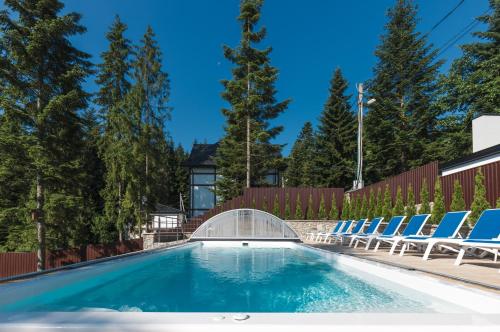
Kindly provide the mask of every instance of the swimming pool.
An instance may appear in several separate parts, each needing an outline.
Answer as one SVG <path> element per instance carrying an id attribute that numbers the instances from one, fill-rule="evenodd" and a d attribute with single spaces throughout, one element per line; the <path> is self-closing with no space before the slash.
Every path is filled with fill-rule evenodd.
<path id="1" fill-rule="evenodd" d="M 108 312 L 191 313 L 348 313 L 453 314 L 459 315 L 479 313 L 500 314 L 500 297 L 451 285 L 405 271 L 313 249 L 296 243 L 278 242 L 207 241 L 187 244 L 173 249 L 155 251 L 39 276 L 26 280 L 0 284 L 0 314 L 6 317 L 19 313 L 48 313 L 75 312 L 87 314 Z"/>

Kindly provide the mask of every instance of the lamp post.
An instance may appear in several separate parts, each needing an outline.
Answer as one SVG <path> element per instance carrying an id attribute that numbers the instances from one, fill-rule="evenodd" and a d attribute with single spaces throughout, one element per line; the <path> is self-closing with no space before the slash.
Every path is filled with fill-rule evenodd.
<path id="1" fill-rule="evenodd" d="M 363 84 L 357 84 L 358 100 L 358 123 L 357 146 L 357 165 L 356 178 L 353 183 L 353 190 L 361 189 L 364 185 L 362 176 L 363 160 L 363 141 L 362 137 L 363 131 L 363 107 L 364 103 L 363 98 Z M 374 99 L 369 99 L 366 104 L 371 105 L 377 101 Z"/>

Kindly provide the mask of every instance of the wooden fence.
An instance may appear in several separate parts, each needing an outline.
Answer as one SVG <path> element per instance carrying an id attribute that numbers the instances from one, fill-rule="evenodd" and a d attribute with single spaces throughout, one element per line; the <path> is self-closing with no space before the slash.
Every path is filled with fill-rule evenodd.
<path id="1" fill-rule="evenodd" d="M 74 248 L 59 250 L 47 251 L 46 264 L 47 269 L 55 268 L 81 262 L 88 261 L 100 258 L 114 256 L 144 249 L 142 239 L 135 239 L 112 244 L 100 245 L 102 244 L 93 244 L 78 248 Z M 6 253 L 0 253 L 0 278 L 10 277 L 15 275 L 33 272 L 37 271 L 37 257 L 35 252 L 8 252 Z"/>

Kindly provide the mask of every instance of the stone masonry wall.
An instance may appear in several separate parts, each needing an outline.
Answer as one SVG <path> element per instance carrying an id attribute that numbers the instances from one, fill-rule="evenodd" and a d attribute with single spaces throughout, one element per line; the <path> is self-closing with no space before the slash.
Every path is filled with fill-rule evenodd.
<path id="1" fill-rule="evenodd" d="M 301 240 L 305 240 L 307 232 L 330 232 L 333 228 L 337 222 L 337 221 L 326 220 L 312 221 L 311 220 L 307 221 L 297 221 L 286 221 L 287 224 L 300 236 Z"/>

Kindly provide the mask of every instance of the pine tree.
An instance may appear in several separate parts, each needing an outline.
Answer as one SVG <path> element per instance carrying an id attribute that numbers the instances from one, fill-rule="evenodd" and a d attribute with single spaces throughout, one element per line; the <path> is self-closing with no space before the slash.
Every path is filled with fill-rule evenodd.
<path id="1" fill-rule="evenodd" d="M 454 61 L 447 75 L 442 77 L 440 81 L 439 97 L 436 104 L 443 117 L 440 124 L 439 137 L 430 148 L 436 151 L 435 160 L 446 161 L 459 158 L 472 152 L 472 119 L 483 114 L 499 114 L 500 97 L 498 93 L 498 74 L 500 70 L 500 55 L 497 50 L 500 40 L 500 3 L 496 0 L 490 0 L 490 12 L 479 17 L 478 21 L 487 25 L 486 31 L 473 33 L 477 41 L 461 46 L 464 55 Z"/>
<path id="2" fill-rule="evenodd" d="M 420 207 L 418 213 L 421 214 L 427 214 L 431 213 L 430 209 L 429 196 L 429 191 L 426 179 L 425 177 L 423 180 L 421 189 L 420 194 Z"/>
<path id="3" fill-rule="evenodd" d="M 122 210 L 122 206 L 127 186 L 135 180 L 131 171 L 132 150 L 133 142 L 132 131 L 130 127 L 133 122 L 133 116 L 128 108 L 124 104 L 125 98 L 130 90 L 131 84 L 129 80 L 131 65 L 130 66 L 132 48 L 128 39 L 123 36 L 127 28 L 117 16 L 106 36 L 109 43 L 109 49 L 101 54 L 103 62 L 98 65 L 98 72 L 96 82 L 100 87 L 95 100 L 100 109 L 103 125 L 103 133 L 100 144 L 100 155 L 103 160 L 106 171 L 104 176 L 105 186 L 101 193 L 104 199 L 104 216 L 98 219 L 94 227 L 99 236 L 101 242 L 111 242 L 117 240 L 114 234 L 118 232 L 122 238 L 123 228 L 118 225 L 124 225 Z"/>
<path id="4" fill-rule="evenodd" d="M 295 220 L 303 220 L 304 217 L 301 205 L 302 205 L 301 202 L 300 195 L 298 192 L 296 199 Z"/>
<path id="5" fill-rule="evenodd" d="M 438 224 L 441 220 L 446 212 L 443 193 L 442 191 L 440 178 L 438 176 L 436 179 L 435 185 L 434 198 L 434 202 L 432 210 L 432 215 L 431 220 L 434 224 Z"/>
<path id="6" fill-rule="evenodd" d="M 336 68 L 330 83 L 329 96 L 320 118 L 317 137 L 317 155 L 318 173 L 320 174 L 319 185 L 326 187 L 340 187 L 347 188 L 351 182 L 354 176 L 355 162 L 354 158 L 356 149 L 356 122 L 354 114 L 351 110 L 350 101 L 351 96 L 346 94 L 348 87 L 348 83 L 344 78 L 340 69 Z"/>
<path id="7" fill-rule="evenodd" d="M 350 216 L 350 209 L 351 211 L 350 205 L 350 201 L 347 195 L 344 195 L 343 203 L 342 208 L 342 212 L 341 216 L 342 220 L 348 220 Z"/>
<path id="8" fill-rule="evenodd" d="M 405 216 L 406 214 L 408 220 L 415 215 L 416 215 L 416 207 L 414 191 L 412 184 L 410 183 L 407 189 L 407 197 L 405 211 Z"/>
<path id="9" fill-rule="evenodd" d="M 84 212 L 82 185 L 86 180 L 87 175 L 82 166 L 82 153 L 84 136 L 79 112 L 87 107 L 88 96 L 81 87 L 90 70 L 89 55 L 74 47 L 70 39 L 85 32 L 85 28 L 79 23 L 81 16 L 76 13 L 61 14 L 64 6 L 59 0 L 49 0 L 41 2 L 12 0 L 5 3 L 7 10 L 0 12 L 0 51 L 1 56 L 0 87 L 2 118 L 10 120 L 18 124 L 20 142 L 29 162 L 26 171 L 29 175 L 30 187 L 34 191 L 27 197 L 25 213 L 32 209 L 33 222 L 30 227 L 36 227 L 38 270 L 45 268 L 46 238 L 50 247 L 66 247 L 74 241 L 83 218 Z M 2 159 L 11 157 L 2 154 Z M 23 219 L 30 218 L 27 213 Z M 32 228 L 30 234 L 36 234 Z"/>
<path id="10" fill-rule="evenodd" d="M 402 194 L 401 186 L 398 186 L 397 189 L 396 198 L 392 212 L 392 215 L 395 216 L 400 216 L 404 215 L 404 204 Z"/>
<path id="11" fill-rule="evenodd" d="M 464 211 L 466 207 L 465 204 L 462 187 L 459 180 L 457 178 L 454 182 L 454 189 L 450 206 L 450 210 L 453 211 Z"/>
<path id="12" fill-rule="evenodd" d="M 285 216 L 284 214 L 285 220 L 287 220 L 291 219 L 291 213 L 290 200 L 290 196 L 289 192 L 286 193 L 285 204 Z"/>
<path id="13" fill-rule="evenodd" d="M 316 185 L 317 173 L 316 171 L 315 160 L 316 153 L 315 148 L 316 146 L 314 133 L 311 122 L 306 122 L 293 146 L 287 163 L 288 165 L 285 176 L 287 186 L 296 187 L 312 187 Z"/>
<path id="14" fill-rule="evenodd" d="M 489 203 L 486 197 L 486 189 L 484 183 L 484 176 L 482 172 L 481 168 L 479 168 L 475 176 L 474 194 L 473 201 L 471 205 L 471 213 L 469 216 L 469 221 L 471 225 L 474 225 L 484 210 L 491 208 Z"/>
<path id="15" fill-rule="evenodd" d="M 306 214 L 306 219 L 309 220 L 314 220 L 315 216 L 315 214 L 313 202 L 312 193 L 310 193 L 308 201 L 307 209 Z"/>
<path id="16" fill-rule="evenodd" d="M 281 217 L 281 214 L 279 200 L 278 194 L 276 192 L 273 204 L 273 214 L 276 216 Z"/>
<path id="17" fill-rule="evenodd" d="M 251 205 L 253 209 L 256 209 L 257 208 L 256 201 L 255 197 L 253 197 L 252 200 L 252 205 Z"/>
<path id="18" fill-rule="evenodd" d="M 371 220 L 375 217 L 376 209 L 376 204 L 375 193 L 373 189 L 371 187 L 369 195 L 368 208 L 366 217 L 370 220 Z"/>
<path id="19" fill-rule="evenodd" d="M 361 196 L 358 195 L 356 198 L 355 203 L 355 208 L 354 213 L 352 217 L 352 219 L 353 219 L 357 220 L 361 218 L 361 214 L 362 202 Z"/>
<path id="20" fill-rule="evenodd" d="M 363 195 L 363 196 L 360 213 L 359 214 L 359 218 L 357 219 L 363 219 L 367 218 L 368 214 L 368 201 L 365 195 Z"/>
<path id="21" fill-rule="evenodd" d="M 339 212 L 338 210 L 336 198 L 335 193 L 332 193 L 332 197 L 331 206 L 329 214 L 329 219 L 332 220 L 338 220 L 339 216 Z"/>
<path id="22" fill-rule="evenodd" d="M 317 219 L 322 220 L 326 220 L 328 216 L 327 213 L 326 209 L 324 196 L 322 192 L 320 199 L 320 202 Z"/>
<path id="23" fill-rule="evenodd" d="M 409 0 L 397 0 L 395 6 L 388 11 L 388 22 L 385 27 L 385 33 L 380 44 L 375 51 L 378 61 L 374 69 L 374 77 L 369 83 L 369 98 L 374 98 L 378 101 L 371 106 L 365 121 L 366 127 L 371 129 L 366 131 L 366 142 L 367 178 L 368 182 L 374 182 L 395 174 L 399 174 L 412 168 L 426 163 L 430 158 L 427 147 L 433 139 L 433 134 L 437 119 L 437 115 L 432 106 L 436 91 L 436 78 L 441 62 L 435 60 L 437 53 L 427 42 L 426 35 L 422 36 L 417 30 L 416 6 Z"/>
<path id="24" fill-rule="evenodd" d="M 263 0 L 242 0 L 240 6 L 240 14 L 238 18 L 242 32 L 240 44 L 236 48 L 224 47 L 224 56 L 235 65 L 232 71 L 232 80 L 222 80 L 224 88 L 222 96 L 231 107 L 221 110 L 226 119 L 225 134 L 221 141 L 217 152 L 216 163 L 222 177 L 217 182 L 218 195 L 224 200 L 240 195 L 245 187 L 262 183 L 267 171 L 276 167 L 280 160 L 281 146 L 269 143 L 283 130 L 282 126 L 270 127 L 270 123 L 280 115 L 287 107 L 289 100 L 278 102 L 275 97 L 276 93 L 275 83 L 278 76 L 278 70 L 270 65 L 270 47 L 261 50 L 254 47 L 265 39 L 266 31 L 263 27 L 256 31 Z M 246 179 L 248 170 L 250 178 Z"/>
<path id="25" fill-rule="evenodd" d="M 388 222 L 392 216 L 392 200 L 389 185 L 386 185 L 384 196 L 382 211 L 382 217 L 383 215 L 385 221 Z"/>
<path id="26" fill-rule="evenodd" d="M 496 208 L 500 208 L 500 197 L 498 197 L 496 203 Z"/>
<path id="27" fill-rule="evenodd" d="M 349 219 L 351 219 L 353 220 L 358 218 L 360 207 L 359 196 L 358 198 L 357 196 L 352 198 L 350 210 Z"/>

